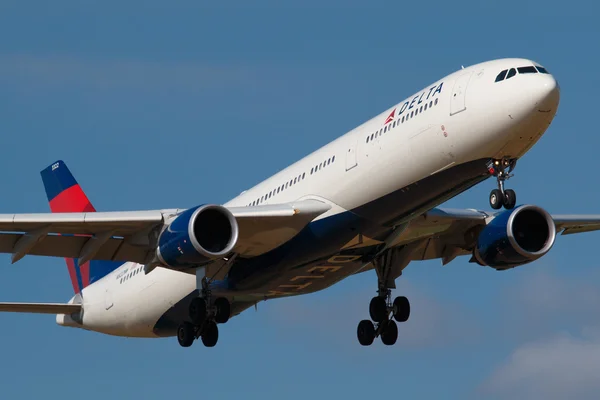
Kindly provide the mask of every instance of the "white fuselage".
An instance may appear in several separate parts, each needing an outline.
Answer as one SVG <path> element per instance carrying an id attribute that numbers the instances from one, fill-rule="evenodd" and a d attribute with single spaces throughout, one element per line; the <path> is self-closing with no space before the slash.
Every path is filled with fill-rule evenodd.
<path id="1" fill-rule="evenodd" d="M 555 114 L 559 101 L 558 84 L 551 74 L 520 74 L 501 82 L 495 82 L 496 75 L 502 70 L 537 64 L 527 59 L 502 59 L 479 64 L 460 70 L 430 85 L 262 182 L 228 202 L 224 206 L 240 206 L 285 203 L 307 198 L 316 198 L 333 206 L 320 219 L 364 205 L 453 166 L 484 158 L 521 158 L 546 131 Z M 82 324 L 75 323 L 68 316 L 58 315 L 57 322 L 62 325 L 75 326 L 108 334 L 139 337 L 156 337 L 153 328 L 160 317 L 178 302 L 196 289 L 196 279 L 194 275 L 158 267 L 145 275 L 140 264 L 127 263 L 82 291 L 84 314 Z"/>

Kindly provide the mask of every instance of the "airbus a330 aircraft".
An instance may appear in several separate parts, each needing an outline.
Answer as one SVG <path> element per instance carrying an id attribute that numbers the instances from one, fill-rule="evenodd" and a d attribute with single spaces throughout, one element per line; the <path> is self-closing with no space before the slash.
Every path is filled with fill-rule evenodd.
<path id="1" fill-rule="evenodd" d="M 0 214 L 0 252 L 11 253 L 13 263 L 27 255 L 65 257 L 75 294 L 67 304 L 0 303 L 0 311 L 57 314 L 57 324 L 126 337 L 154 337 L 177 336 L 180 346 L 189 347 L 198 337 L 209 348 L 218 342 L 218 325 L 261 301 L 321 291 L 351 275 L 375 269 L 378 293 L 369 304 L 370 320 L 359 321 L 357 332 L 359 344 L 370 345 L 378 336 L 385 345 L 395 344 L 399 330 L 396 323 L 408 321 L 411 307 L 406 296 L 392 297 L 395 281 L 411 261 L 440 258 L 445 265 L 458 256 L 469 255 L 472 262 L 501 271 L 526 264 L 544 256 L 554 244 L 557 231 L 566 234 L 600 230 L 600 216 L 556 216 L 535 205 L 517 205 L 515 192 L 503 186 L 517 162 L 544 135 L 559 106 L 559 85 L 543 66 L 526 59 L 499 59 L 461 69 L 433 83 L 223 205 L 207 204 L 186 209 L 167 209 L 150 211 L 96 212 L 62 160 L 41 171 L 52 214 Z M 497 184 L 488 198 L 494 211 L 443 209 L 434 207 L 492 176 Z"/>

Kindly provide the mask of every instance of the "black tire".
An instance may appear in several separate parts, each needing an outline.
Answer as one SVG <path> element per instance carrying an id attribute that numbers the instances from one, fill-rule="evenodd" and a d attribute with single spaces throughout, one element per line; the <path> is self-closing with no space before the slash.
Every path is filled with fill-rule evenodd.
<path id="1" fill-rule="evenodd" d="M 195 339 L 194 326 L 190 323 L 186 321 L 179 325 L 177 332 L 177 336 L 180 346 L 185 347 L 190 347 L 193 343 Z"/>
<path id="2" fill-rule="evenodd" d="M 203 324 L 206 319 L 207 314 L 206 305 L 206 301 L 200 297 L 196 297 L 190 302 L 189 309 L 189 316 L 193 325 L 199 326 Z"/>
<path id="3" fill-rule="evenodd" d="M 217 344 L 219 335 L 218 330 L 217 324 L 213 321 L 207 321 L 203 329 L 201 338 L 203 343 L 206 347 L 213 347 Z"/>
<path id="4" fill-rule="evenodd" d="M 231 306 L 229 301 L 225 298 L 217 298 L 214 303 L 216 310 L 215 320 L 217 323 L 224 324 L 229 320 L 231 312 Z"/>
<path id="5" fill-rule="evenodd" d="M 397 340 L 398 336 L 398 330 L 396 322 L 392 320 L 388 320 L 390 321 L 384 322 L 385 326 L 381 334 L 381 340 L 384 345 L 390 346 L 395 344 Z"/>
<path id="6" fill-rule="evenodd" d="M 512 209 L 515 207 L 516 203 L 516 194 L 514 190 L 510 189 L 506 189 L 504 193 L 505 194 L 504 201 L 504 205 L 505 209 Z"/>
<path id="7" fill-rule="evenodd" d="M 386 301 L 384 297 L 377 296 L 373 298 L 370 302 L 369 309 L 370 316 L 373 321 L 378 323 L 384 321 L 387 317 L 387 305 Z"/>
<path id="8" fill-rule="evenodd" d="M 369 320 L 362 320 L 358 325 L 357 331 L 357 335 L 359 343 L 363 346 L 368 346 L 372 344 L 375 338 L 375 329 L 373 323 Z"/>
<path id="9" fill-rule="evenodd" d="M 410 313 L 410 303 L 408 299 L 404 296 L 396 297 L 393 303 L 393 316 L 396 321 L 401 322 L 405 322 L 409 319 Z"/>
<path id="10" fill-rule="evenodd" d="M 490 193 L 489 200 L 490 206 L 494 209 L 500 209 L 503 205 L 504 201 L 504 197 L 499 189 L 493 189 Z"/>

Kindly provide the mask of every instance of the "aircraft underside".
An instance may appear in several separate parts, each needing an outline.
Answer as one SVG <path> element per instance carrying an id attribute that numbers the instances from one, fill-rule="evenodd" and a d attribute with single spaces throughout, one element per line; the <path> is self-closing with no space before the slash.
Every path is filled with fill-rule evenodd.
<path id="1" fill-rule="evenodd" d="M 355 209 L 313 222 L 288 243 L 260 257 L 236 260 L 226 279 L 211 285 L 211 297 L 227 296 L 231 301 L 231 316 L 236 315 L 263 300 L 311 293 L 325 289 L 351 275 L 373 268 L 378 276 L 377 288 L 379 295 L 373 298 L 369 306 L 370 314 L 375 325 L 369 321 L 361 321 L 358 330 L 359 339 L 362 344 L 369 344 L 376 337 L 380 337 L 385 344 L 395 344 L 398 329 L 393 321 L 406 322 L 410 314 L 410 304 L 408 299 L 402 296 L 392 299 L 391 291 L 395 286 L 394 282 L 414 257 L 415 245 L 387 248 L 385 243 L 414 218 L 492 176 L 489 170 L 490 159 L 480 159 L 452 167 Z M 199 296 L 196 290 L 184 298 L 158 320 L 153 330 L 157 336 L 176 336 L 182 320 L 189 320 L 189 303 Z M 201 335 L 202 327 L 195 327 L 195 335 Z"/>

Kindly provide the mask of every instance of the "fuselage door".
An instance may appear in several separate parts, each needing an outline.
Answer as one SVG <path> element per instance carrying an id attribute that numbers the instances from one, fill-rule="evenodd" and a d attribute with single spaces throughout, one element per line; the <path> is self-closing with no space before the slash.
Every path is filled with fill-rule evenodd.
<path id="1" fill-rule="evenodd" d="M 468 84 L 472 74 L 471 72 L 459 76 L 454 85 L 453 89 L 450 103 L 451 107 L 450 111 L 450 115 L 454 115 L 466 110 L 466 93 Z"/>
<path id="2" fill-rule="evenodd" d="M 356 150 L 358 141 L 354 141 L 353 143 L 349 145 L 346 154 L 346 171 L 348 171 L 357 166 L 357 157 Z"/>

